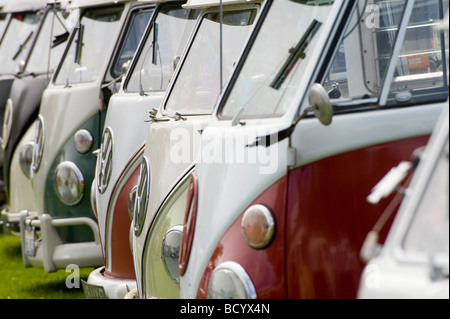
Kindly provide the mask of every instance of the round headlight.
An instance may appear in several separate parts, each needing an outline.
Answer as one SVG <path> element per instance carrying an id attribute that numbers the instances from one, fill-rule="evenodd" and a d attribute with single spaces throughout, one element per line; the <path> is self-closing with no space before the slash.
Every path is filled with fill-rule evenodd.
<path id="1" fill-rule="evenodd" d="M 11 131 L 13 115 L 13 103 L 11 99 L 9 98 L 6 103 L 5 108 L 3 124 L 2 131 L 1 146 L 3 150 L 5 150 L 7 146 L 9 139 Z"/>
<path id="2" fill-rule="evenodd" d="M 257 299 L 256 291 L 250 278 L 243 268 L 243 267 L 235 262 L 227 261 L 219 265 L 212 273 L 209 282 L 207 296 L 210 299 Z"/>
<path id="3" fill-rule="evenodd" d="M 82 174 L 80 169 L 72 162 L 67 161 L 59 164 L 55 171 L 55 175 L 54 182 L 56 193 L 61 201 L 65 204 L 71 206 L 78 204 L 81 200 L 83 196 L 85 183 L 84 178 Z"/>
<path id="4" fill-rule="evenodd" d="M 80 129 L 75 133 L 74 138 L 74 144 L 77 151 L 81 153 L 85 153 L 89 151 L 92 147 L 93 143 L 93 137 L 90 131 L 89 131 L 85 129 Z"/>
<path id="5" fill-rule="evenodd" d="M 34 142 L 26 142 L 22 147 L 19 154 L 19 163 L 23 173 L 27 178 L 30 178 L 30 171 L 34 146 Z"/>
<path id="6" fill-rule="evenodd" d="M 271 211 L 268 207 L 260 204 L 256 204 L 258 205 L 253 205 L 246 210 L 242 219 L 241 225 L 242 231 L 243 236 L 247 243 L 250 247 L 258 249 L 266 247 L 269 245 L 274 236 L 275 230 L 275 220 Z"/>
<path id="7" fill-rule="evenodd" d="M 161 258 L 167 272 L 171 278 L 175 283 L 179 283 L 178 263 L 179 257 L 179 253 L 183 228 L 183 225 L 177 225 L 172 227 L 168 230 L 163 238 L 161 248 Z"/>

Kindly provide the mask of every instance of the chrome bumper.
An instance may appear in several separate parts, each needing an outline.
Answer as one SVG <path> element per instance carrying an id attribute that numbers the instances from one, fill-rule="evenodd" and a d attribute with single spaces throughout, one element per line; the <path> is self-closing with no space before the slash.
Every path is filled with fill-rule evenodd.
<path id="1" fill-rule="evenodd" d="M 0 216 L 0 225 L 6 233 L 9 233 L 18 236 L 20 236 L 20 212 L 16 213 L 11 212 L 6 208 L 1 211 Z"/>
<path id="2" fill-rule="evenodd" d="M 21 237 L 23 262 L 27 266 L 43 267 L 46 272 L 53 272 L 59 269 L 64 269 L 69 265 L 74 264 L 80 267 L 97 267 L 103 265 L 103 260 L 98 228 L 96 222 L 89 218 L 85 217 L 53 219 L 49 214 L 38 215 L 36 212 L 21 211 L 20 216 L 20 233 Z M 94 234 L 94 242 L 70 243 L 62 243 L 62 242 L 56 230 L 57 227 L 72 226 L 76 226 L 80 225 L 88 225 Z M 39 229 L 40 238 L 30 238 L 29 234 L 29 229 Z"/>
<path id="3" fill-rule="evenodd" d="M 127 294 L 132 290 L 136 288 L 136 281 L 129 279 L 123 279 L 107 277 L 104 275 L 105 267 L 100 267 L 91 272 L 88 278 L 87 282 L 82 282 L 83 288 L 85 295 L 86 299 L 124 299 Z"/>

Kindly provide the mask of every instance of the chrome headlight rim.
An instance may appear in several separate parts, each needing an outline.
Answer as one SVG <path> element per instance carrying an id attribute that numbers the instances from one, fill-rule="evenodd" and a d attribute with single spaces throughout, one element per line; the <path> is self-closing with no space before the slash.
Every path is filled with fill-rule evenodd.
<path id="1" fill-rule="evenodd" d="M 165 269 L 171 280 L 178 285 L 180 281 L 178 267 L 179 254 L 183 229 L 183 225 L 175 225 L 170 228 L 165 234 L 162 240 L 161 247 L 161 259 Z M 176 252 L 175 256 L 171 256 L 171 253 L 173 253 Z M 170 262 L 170 264 L 167 263 Z"/>
<path id="2" fill-rule="evenodd" d="M 41 163 L 43 152 L 43 151 L 45 144 L 45 124 L 44 117 L 40 114 L 39 114 L 36 121 L 36 127 L 35 134 L 34 147 L 31 166 L 31 177 L 33 177 L 33 174 L 37 172 L 39 169 Z"/>
<path id="3" fill-rule="evenodd" d="M 84 192 L 85 182 L 84 177 L 81 171 L 78 166 L 74 163 L 70 161 L 65 161 L 57 165 L 55 170 L 54 177 L 54 184 L 55 192 L 57 196 L 61 202 L 68 206 L 74 206 L 80 203 L 84 196 Z M 63 182 L 62 184 L 67 186 L 69 183 L 66 181 L 70 178 L 75 178 L 76 185 L 76 194 L 70 198 L 66 198 L 65 195 L 58 186 L 62 180 Z M 64 178 L 57 175 L 63 170 L 68 170 L 70 176 L 66 177 L 66 180 L 62 179 Z M 72 195 L 69 189 L 69 192 L 65 194 Z"/>
<path id="4" fill-rule="evenodd" d="M 35 142 L 29 141 L 22 145 L 19 155 L 19 164 L 23 173 L 29 180 L 31 176 L 31 167 L 32 163 L 33 151 L 35 146 Z"/>
<path id="5" fill-rule="evenodd" d="M 101 194 L 105 193 L 105 192 L 108 187 L 111 177 L 113 162 L 114 138 L 112 130 L 109 126 L 104 131 L 98 155 L 97 180 L 97 189 Z"/>
<path id="6" fill-rule="evenodd" d="M 134 231 L 136 238 L 140 235 L 142 231 L 146 213 L 147 209 L 150 190 L 150 178 L 149 161 L 144 155 L 141 162 L 138 180 L 133 212 L 133 217 Z"/>
<path id="7" fill-rule="evenodd" d="M 242 234 L 247 244 L 252 248 L 257 249 L 261 249 L 265 248 L 270 245 L 273 240 L 275 236 L 276 222 L 273 211 L 268 206 L 261 204 L 256 204 L 251 206 L 244 212 L 243 217 L 241 223 L 241 228 Z M 255 234 L 255 228 L 259 228 L 259 234 L 258 238 L 253 238 L 249 231 L 253 230 L 253 234 Z M 263 223 L 256 226 L 260 227 L 255 227 L 256 223 Z"/>
<path id="8" fill-rule="evenodd" d="M 93 135 L 92 134 L 89 130 L 85 129 L 79 129 L 74 135 L 73 140 L 75 148 L 79 153 L 84 154 L 90 151 L 92 148 L 94 141 Z"/>
<path id="9" fill-rule="evenodd" d="M 1 147 L 3 151 L 5 150 L 8 144 L 12 127 L 13 111 L 13 102 L 11 98 L 8 98 L 6 102 L 5 108 L 4 117 L 2 125 L 2 130 Z"/>
<path id="10" fill-rule="evenodd" d="M 236 262 L 232 261 L 225 261 L 216 267 L 211 274 L 208 285 L 207 296 L 208 299 L 217 299 L 215 298 L 223 299 L 257 299 L 257 294 L 251 279 L 245 270 L 241 265 Z M 238 280 L 237 283 L 241 283 L 241 289 L 242 287 L 244 292 L 244 296 L 237 296 L 237 298 L 232 298 L 232 295 L 225 296 L 215 293 L 219 291 L 224 291 L 222 287 L 218 287 L 219 284 L 216 279 L 219 275 L 223 275 L 228 276 L 227 282 L 236 282 L 232 280 L 234 279 Z"/>

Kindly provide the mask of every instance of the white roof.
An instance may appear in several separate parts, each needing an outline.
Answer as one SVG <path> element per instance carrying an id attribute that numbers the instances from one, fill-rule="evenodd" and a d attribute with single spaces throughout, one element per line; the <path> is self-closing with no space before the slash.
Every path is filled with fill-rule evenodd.
<path id="1" fill-rule="evenodd" d="M 221 5 L 219 0 L 188 0 L 186 4 L 182 6 L 188 8 L 201 8 L 215 6 Z M 258 1 L 252 0 L 222 0 L 222 4 L 224 5 L 243 4 L 253 2 L 261 2 L 262 0 Z"/>
<path id="2" fill-rule="evenodd" d="M 146 3 L 156 3 L 154 4 L 160 3 L 173 2 L 178 1 L 178 2 L 181 0 L 137 0 L 137 2 Z M 185 0 L 184 2 L 186 2 Z"/>
<path id="3" fill-rule="evenodd" d="M 0 0 L 0 7 L 2 7 L 3 5 L 2 11 L 5 12 L 17 12 L 32 11 L 36 11 L 45 7 L 47 3 L 47 0 Z"/>
<path id="4" fill-rule="evenodd" d="M 109 5 L 126 2 L 131 2 L 131 0 L 72 0 L 70 3 L 70 7 L 88 7 L 105 5 Z"/>

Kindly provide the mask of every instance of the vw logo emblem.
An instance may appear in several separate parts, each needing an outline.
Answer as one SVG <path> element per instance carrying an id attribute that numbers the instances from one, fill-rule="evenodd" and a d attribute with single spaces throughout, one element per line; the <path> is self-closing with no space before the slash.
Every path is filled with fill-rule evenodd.
<path id="1" fill-rule="evenodd" d="M 37 118 L 36 122 L 34 146 L 32 155 L 31 170 L 31 176 L 32 178 L 37 171 L 38 171 L 41 161 L 43 153 L 43 151 L 45 143 L 45 131 L 44 118 L 40 113 Z"/>
<path id="2" fill-rule="evenodd" d="M 108 186 L 111 177 L 113 154 L 113 137 L 112 130 L 108 126 L 104 132 L 101 144 L 99 158 L 97 182 L 99 193 L 104 193 Z"/>
<path id="3" fill-rule="evenodd" d="M 141 232 L 147 209 L 150 189 L 149 163 L 145 155 L 142 159 L 138 180 L 136 195 L 134 206 L 134 231 L 136 236 L 139 236 Z"/>

